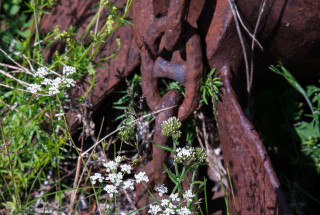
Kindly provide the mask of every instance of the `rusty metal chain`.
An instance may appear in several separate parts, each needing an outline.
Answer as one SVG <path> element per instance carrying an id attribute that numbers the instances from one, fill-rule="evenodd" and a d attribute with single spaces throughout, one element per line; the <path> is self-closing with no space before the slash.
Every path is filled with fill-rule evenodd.
<path id="1" fill-rule="evenodd" d="M 171 117 L 177 115 L 181 122 L 186 119 L 197 107 L 200 96 L 200 90 L 203 66 L 201 43 L 200 38 L 195 29 L 188 24 L 184 19 L 186 8 L 185 0 L 170 1 L 168 16 L 164 16 L 156 19 L 149 27 L 143 39 L 143 44 L 141 48 L 141 64 L 142 90 L 150 109 L 154 111 L 168 107 L 175 106 L 177 107 L 159 113 L 156 118 L 155 129 L 153 141 L 161 145 L 167 145 L 168 138 L 161 135 L 161 123 Z M 152 149 L 154 155 L 153 160 L 148 163 L 145 169 L 150 179 L 151 186 L 162 184 L 167 184 L 168 180 L 161 164 L 166 163 L 169 157 L 167 152 L 155 146 Z M 158 78 L 168 78 L 177 81 L 185 86 L 185 97 L 183 101 L 181 93 L 176 90 L 169 90 L 162 98 L 158 88 Z M 147 200 L 143 194 L 147 191 L 142 187 L 137 187 L 138 192 L 136 201 L 139 207 L 147 205 Z"/>
<path id="2" fill-rule="evenodd" d="M 163 17 L 156 19 L 154 23 L 150 25 L 149 29 L 144 39 L 144 44 L 141 50 L 141 63 L 142 89 L 148 105 L 150 109 L 155 110 L 158 105 L 160 104 L 161 98 L 157 83 L 157 78 L 168 78 L 177 81 L 185 86 L 185 98 L 178 110 L 178 118 L 182 121 L 186 119 L 195 109 L 198 104 L 200 96 L 200 90 L 203 66 L 201 43 L 200 38 L 195 29 L 194 29 L 183 20 L 182 20 L 184 28 L 180 32 L 176 31 L 176 33 L 169 36 L 166 35 L 167 29 L 167 23 L 178 23 L 175 21 L 169 20 L 169 14 L 168 17 Z M 171 52 L 165 48 L 174 46 L 180 48 Z M 172 41 L 176 41 L 174 45 L 171 45 L 174 43 L 167 43 L 168 37 L 173 38 Z M 170 62 L 164 58 L 171 58 Z M 157 45 L 157 41 L 161 41 L 161 43 Z"/>

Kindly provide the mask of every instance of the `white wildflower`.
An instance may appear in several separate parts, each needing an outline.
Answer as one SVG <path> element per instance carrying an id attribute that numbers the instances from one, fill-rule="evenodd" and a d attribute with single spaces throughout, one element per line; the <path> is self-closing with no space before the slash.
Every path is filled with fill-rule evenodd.
<path id="1" fill-rule="evenodd" d="M 113 185 L 106 185 L 104 188 L 104 190 L 108 193 L 111 198 L 112 198 L 114 193 L 118 193 L 117 187 Z"/>
<path id="2" fill-rule="evenodd" d="M 122 159 L 122 157 L 121 156 L 117 156 L 115 159 L 116 164 L 117 163 L 120 163 Z"/>
<path id="3" fill-rule="evenodd" d="M 126 180 L 128 181 L 124 181 L 123 184 L 123 189 L 126 189 L 131 188 L 129 189 L 134 190 L 134 185 L 133 187 L 134 184 L 132 180 Z"/>
<path id="4" fill-rule="evenodd" d="M 163 185 L 160 185 L 156 187 L 155 190 L 159 192 L 159 196 L 162 196 L 163 194 L 168 192 L 168 188 Z"/>
<path id="5" fill-rule="evenodd" d="M 35 84 L 30 84 L 27 88 L 30 92 L 34 94 L 41 90 L 41 85 Z"/>
<path id="6" fill-rule="evenodd" d="M 180 198 L 178 197 L 178 193 L 174 194 L 172 194 L 168 197 L 172 199 L 172 201 L 180 201 Z"/>
<path id="7" fill-rule="evenodd" d="M 157 215 L 158 212 L 161 212 L 161 209 L 159 205 L 150 205 L 150 209 L 149 209 L 148 213 L 153 215 Z"/>
<path id="8" fill-rule="evenodd" d="M 149 181 L 148 177 L 145 172 L 140 172 L 139 174 L 135 174 L 134 177 L 136 178 L 136 182 L 138 183 L 143 182 L 141 181 L 148 182 Z"/>
<path id="9" fill-rule="evenodd" d="M 76 68 L 72 66 L 68 66 L 67 65 L 63 66 L 63 73 L 62 71 L 63 75 L 68 76 L 75 73 L 76 72 Z"/>
<path id="10" fill-rule="evenodd" d="M 191 212 L 188 208 L 184 207 L 182 207 L 182 208 L 177 210 L 177 214 L 182 215 L 190 215 L 191 213 Z"/>
<path id="11" fill-rule="evenodd" d="M 191 202 L 193 197 L 195 196 L 192 192 L 192 190 L 188 190 L 183 194 L 183 198 L 184 198 L 188 201 L 186 202 Z"/>
<path id="12" fill-rule="evenodd" d="M 115 174 L 117 173 L 112 173 L 110 174 L 106 177 L 106 180 L 110 180 L 110 182 L 116 186 L 119 186 L 122 181 L 123 177 L 124 176 L 120 173 Z"/>
<path id="13" fill-rule="evenodd" d="M 164 215 L 166 215 L 175 214 L 174 210 L 171 208 L 166 208 L 163 212 Z"/>
<path id="14" fill-rule="evenodd" d="M 63 80 L 63 85 L 64 83 L 66 87 L 69 88 L 71 86 L 75 86 L 76 81 L 72 80 L 74 79 L 67 78 Z"/>
<path id="15" fill-rule="evenodd" d="M 179 130 L 182 124 L 181 123 L 177 117 L 170 117 L 169 119 L 162 122 L 161 127 L 162 127 L 161 134 L 164 136 L 171 136 L 176 139 L 178 139 L 181 135 L 181 131 Z"/>
<path id="16" fill-rule="evenodd" d="M 106 172 L 111 172 L 112 170 L 116 170 L 118 166 L 118 163 L 114 161 L 110 161 L 108 162 L 103 164 L 103 166 L 107 167 L 106 168 Z"/>
<path id="17" fill-rule="evenodd" d="M 162 199 L 161 202 L 161 206 L 166 207 L 169 203 L 169 199 Z"/>
<path id="18" fill-rule="evenodd" d="M 40 84 L 45 85 L 51 85 L 52 84 L 52 80 L 47 78 L 46 78 L 40 82 L 42 83 Z"/>
<path id="19" fill-rule="evenodd" d="M 96 174 L 90 177 L 92 181 L 92 184 L 95 184 L 97 179 L 100 183 L 101 182 L 103 181 L 103 178 L 100 173 L 94 173 Z"/>
<path id="20" fill-rule="evenodd" d="M 184 162 L 185 161 L 194 161 L 196 158 L 195 154 L 196 155 L 195 151 L 193 147 L 186 147 L 182 148 L 177 148 L 176 153 L 175 159 L 174 157 L 175 162 L 180 163 Z"/>
<path id="21" fill-rule="evenodd" d="M 49 89 L 49 95 L 53 95 L 58 93 L 60 92 L 59 88 L 63 80 L 59 77 L 55 78 L 55 79 L 51 81 Z"/>
<path id="22" fill-rule="evenodd" d="M 171 204 L 173 203 L 169 203 L 168 209 L 169 208 L 174 209 L 178 206 Z"/>
<path id="23" fill-rule="evenodd" d="M 131 166 L 127 164 L 124 164 L 120 166 L 122 172 L 125 172 L 129 174 L 131 173 Z"/>
<path id="24" fill-rule="evenodd" d="M 45 78 L 43 77 L 45 76 L 49 73 L 48 72 L 45 67 L 41 67 L 39 68 L 38 68 L 35 74 L 36 78 L 37 77 Z"/>

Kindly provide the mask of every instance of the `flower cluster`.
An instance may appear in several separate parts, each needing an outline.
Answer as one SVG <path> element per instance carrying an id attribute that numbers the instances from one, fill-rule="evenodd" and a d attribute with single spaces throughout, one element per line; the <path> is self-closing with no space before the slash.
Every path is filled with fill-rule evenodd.
<path id="1" fill-rule="evenodd" d="M 192 192 L 192 190 L 187 190 L 183 195 L 183 199 L 178 198 L 178 193 L 174 193 L 170 194 L 169 198 L 163 198 L 160 200 L 156 202 L 159 204 L 150 205 L 150 209 L 149 209 L 148 213 L 153 215 L 157 215 L 158 213 L 166 215 L 174 214 L 185 215 L 190 215 L 192 212 L 186 207 L 182 207 L 180 203 L 184 202 L 188 203 L 192 201 L 195 196 Z M 160 197 L 164 193 L 163 191 L 167 192 L 167 188 L 162 185 L 156 188 L 156 191 L 158 191 Z"/>
<path id="2" fill-rule="evenodd" d="M 27 88 L 30 92 L 34 94 L 35 93 L 36 93 L 41 90 L 41 85 L 35 84 L 30 84 Z"/>
<path id="3" fill-rule="evenodd" d="M 189 146 L 182 148 L 177 148 L 175 158 L 174 157 L 175 162 L 180 163 L 182 163 L 186 161 L 194 161 L 196 160 L 196 156 L 195 151 L 193 147 L 187 147 Z"/>
<path id="4" fill-rule="evenodd" d="M 162 122 L 161 127 L 162 127 L 161 134 L 164 136 L 172 136 L 174 139 L 178 139 L 181 135 L 181 131 L 179 131 L 180 127 L 181 127 L 181 123 L 178 118 L 174 117 L 171 117 L 167 120 Z"/>
<path id="5" fill-rule="evenodd" d="M 202 162 L 204 162 L 207 157 L 207 153 L 205 148 L 195 148 L 196 157 L 197 161 Z"/>
<path id="6" fill-rule="evenodd" d="M 115 159 L 103 164 L 104 167 L 106 167 L 107 176 L 103 177 L 100 173 L 94 173 L 96 174 L 90 177 L 92 182 L 92 184 L 96 184 L 97 179 L 100 182 L 104 182 L 104 181 L 108 183 L 103 189 L 108 193 L 110 198 L 112 198 L 114 194 L 118 193 L 119 188 L 125 189 L 123 190 L 129 189 L 133 190 L 134 188 L 134 180 L 132 179 L 127 180 L 123 180 L 123 178 L 126 173 L 129 174 L 131 173 L 131 166 L 127 164 L 124 164 L 120 165 L 121 161 L 122 161 L 122 157 L 118 156 Z M 136 184 L 137 183 L 146 182 L 150 181 L 146 175 L 145 172 L 141 172 L 139 173 L 134 175 Z M 116 172 L 120 166 L 120 172 Z"/>
<path id="7" fill-rule="evenodd" d="M 197 148 L 186 146 L 188 147 L 178 148 L 177 148 L 175 157 L 174 158 L 175 162 L 180 163 L 186 162 L 189 161 L 195 161 L 202 162 L 207 158 L 206 151 L 204 148 Z"/>
<path id="8" fill-rule="evenodd" d="M 158 186 L 157 186 L 155 190 L 159 192 L 159 196 L 162 196 L 163 194 L 168 192 L 167 186 L 166 188 L 164 185 L 160 185 Z"/>
<path id="9" fill-rule="evenodd" d="M 67 66 L 67 65 L 63 67 L 63 72 L 62 72 L 64 76 L 68 76 L 74 74 L 76 72 L 76 68 L 71 66 Z"/>
<path id="10" fill-rule="evenodd" d="M 109 15 L 106 21 L 107 30 L 106 28 L 106 30 L 109 35 L 112 31 L 114 22 L 112 15 Z"/>
<path id="11" fill-rule="evenodd" d="M 43 78 L 47 75 L 49 74 L 45 67 L 41 67 L 39 68 L 38 68 L 35 74 L 36 77 L 40 77 Z"/>
<path id="12" fill-rule="evenodd" d="M 57 77 L 54 79 L 46 78 L 46 77 L 49 73 L 45 67 L 42 67 L 38 68 L 34 76 L 42 79 L 41 84 L 42 85 L 36 84 L 31 84 L 26 88 L 32 93 L 36 93 L 40 91 L 41 91 L 41 85 L 47 86 L 49 87 L 48 91 L 50 95 L 54 95 L 58 93 L 60 93 L 60 89 L 64 88 L 68 88 L 75 85 L 76 82 L 72 79 L 67 77 L 76 72 L 76 68 L 71 66 L 64 66 L 63 69 L 63 74 L 61 77 Z"/>

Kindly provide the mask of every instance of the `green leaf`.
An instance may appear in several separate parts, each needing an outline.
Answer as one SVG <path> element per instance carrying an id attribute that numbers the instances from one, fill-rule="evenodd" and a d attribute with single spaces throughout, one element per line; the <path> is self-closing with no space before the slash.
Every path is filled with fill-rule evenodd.
<path id="1" fill-rule="evenodd" d="M 160 148 L 167 151 L 172 152 L 173 152 L 175 151 L 171 148 L 166 146 L 160 145 L 155 142 L 152 142 L 152 144 L 153 144 L 159 148 Z"/>
<path id="2" fill-rule="evenodd" d="M 20 8 L 20 6 L 18 5 L 12 5 L 9 11 L 9 14 L 13 16 L 17 14 L 19 12 Z"/>
<path id="3" fill-rule="evenodd" d="M 206 184 L 206 182 L 202 181 L 192 181 L 192 184 L 199 184 L 203 186 L 207 185 Z"/>
<path id="4" fill-rule="evenodd" d="M 22 37 L 26 39 L 27 39 L 30 33 L 30 32 L 29 28 L 28 30 L 22 31 L 18 30 L 17 33 Z"/>
<path id="5" fill-rule="evenodd" d="M 319 92 L 320 92 L 320 88 L 313 85 L 309 86 L 307 86 L 307 96 L 309 97 L 313 94 Z"/>
<path id="6" fill-rule="evenodd" d="M 292 74 L 283 66 L 282 62 L 279 62 L 277 66 L 278 67 L 276 67 L 272 65 L 269 67 L 271 71 L 272 71 L 284 77 L 292 87 L 294 87 L 297 91 L 303 95 L 306 101 L 307 102 L 312 113 L 314 113 L 314 112 L 311 101 L 309 99 L 306 92 L 305 91 L 301 86 L 296 80 Z M 277 68 L 279 68 L 283 71 L 281 71 Z"/>
<path id="7" fill-rule="evenodd" d="M 211 162 L 201 162 L 203 163 L 198 163 L 198 165 L 203 165 L 201 166 L 207 165 Z"/>
<path id="8" fill-rule="evenodd" d="M 162 164 L 162 165 L 164 169 L 167 173 L 172 182 L 176 184 L 178 183 L 177 176 L 173 173 L 172 172 L 170 169 L 169 170 L 165 164 Z"/>
<path id="9" fill-rule="evenodd" d="M 305 142 L 312 138 L 316 138 L 320 137 L 319 130 L 318 132 L 317 126 L 316 128 L 312 122 L 310 123 L 302 121 L 299 125 L 295 126 L 295 129 L 297 133 L 301 140 L 301 142 Z"/>

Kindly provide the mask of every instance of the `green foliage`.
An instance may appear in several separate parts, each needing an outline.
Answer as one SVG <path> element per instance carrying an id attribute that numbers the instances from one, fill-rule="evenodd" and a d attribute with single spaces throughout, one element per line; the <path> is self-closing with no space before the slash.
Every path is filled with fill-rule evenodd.
<path id="1" fill-rule="evenodd" d="M 18 214 L 31 208 L 30 202 L 32 202 L 34 188 L 41 186 L 42 182 L 46 180 L 46 171 L 55 170 L 58 183 L 51 181 L 51 185 L 57 188 L 57 199 L 62 207 L 62 188 L 60 178 L 60 162 L 67 157 L 67 143 L 73 143 L 66 120 L 66 112 L 72 109 L 71 100 L 67 92 L 72 85 L 78 80 L 88 76 L 89 80 L 87 91 L 78 98 L 72 100 L 73 105 L 84 106 L 84 102 L 95 84 L 95 69 L 112 57 L 115 56 L 121 45 L 117 39 L 118 49 L 113 51 L 112 55 L 99 59 L 96 55 L 102 45 L 118 25 L 129 23 L 124 18 L 128 10 L 124 10 L 124 13 L 120 13 L 113 3 L 107 3 L 102 0 L 96 15 L 91 23 L 95 24 L 103 8 L 110 7 L 111 14 L 101 29 L 96 29 L 90 33 L 90 38 L 83 37 L 87 42 L 85 46 L 76 39 L 78 31 L 72 26 L 61 32 L 58 26 L 53 28 L 51 33 L 44 35 L 39 34 L 39 24 L 44 14 L 56 3 L 52 0 L 2 0 L 1 4 L 0 23 L 0 61 L 1 65 L 0 72 L 0 160 L 0 185 L 1 189 L 0 202 L 0 210 L 5 208 L 12 214 Z M 67 48 L 64 53 L 55 53 L 51 62 L 46 62 L 43 54 L 45 49 L 55 42 L 59 42 Z M 54 85 L 58 89 L 56 93 L 51 92 Z M 128 0 L 127 9 L 129 9 L 132 1 Z M 43 71 L 45 75 L 41 76 L 39 71 Z M 87 27 L 88 31 L 93 28 Z M 32 208 L 30 213 L 34 212 Z M 69 71 L 65 70 L 69 67 Z"/>
<path id="2" fill-rule="evenodd" d="M 216 70 L 217 69 L 213 68 L 208 75 L 205 69 L 203 73 L 203 78 L 202 85 L 200 89 L 202 96 L 200 102 L 201 103 L 206 103 L 204 104 L 208 105 L 208 99 L 213 97 L 215 95 L 213 94 L 218 95 L 219 91 L 219 87 L 223 86 L 222 85 L 222 82 L 219 81 L 219 77 L 213 77 Z M 211 87 L 212 85 L 212 89 Z"/>
<path id="3" fill-rule="evenodd" d="M 255 92 L 254 99 L 253 113 L 256 127 L 272 161 L 274 168 L 286 194 L 292 210 L 296 214 L 317 214 L 316 208 L 319 208 L 319 201 L 316 201 L 318 193 L 317 190 L 318 185 L 309 182 L 319 180 L 319 175 L 317 172 L 319 162 L 313 154 L 316 155 L 317 140 L 312 138 L 309 143 L 308 138 L 317 136 L 317 129 L 311 109 L 305 99 L 306 95 L 312 104 L 312 108 L 316 114 L 319 106 L 315 101 L 312 101 L 313 96 L 316 96 L 314 92 L 307 90 L 311 87 L 302 87 L 281 63 L 277 66 L 272 66 L 272 69 L 282 76 L 286 77 L 285 80 L 272 83 L 268 88 Z"/>
<path id="4" fill-rule="evenodd" d="M 298 91 L 303 97 L 310 108 L 311 114 L 304 113 L 304 117 L 309 120 L 301 120 L 296 123 L 294 127 L 301 141 L 302 145 L 302 150 L 308 155 L 312 157 L 315 162 L 315 164 L 318 168 L 318 171 L 320 171 L 320 132 L 319 125 L 320 103 L 320 95 L 319 97 L 320 88 L 313 85 L 307 86 L 307 90 L 304 90 L 303 88 L 297 81 L 289 71 L 285 69 L 281 62 L 280 62 L 277 67 L 271 65 L 270 69 L 278 74 L 282 75 L 294 89 Z"/>
<path id="5" fill-rule="evenodd" d="M 184 180 L 188 181 L 190 187 L 189 191 L 195 194 L 191 200 L 197 199 L 200 191 L 204 187 L 206 183 L 206 179 L 203 181 L 196 181 L 195 178 L 196 173 L 200 165 L 207 165 L 207 163 L 203 163 L 207 156 L 205 148 L 197 148 L 188 146 L 181 148 L 176 148 L 179 144 L 179 140 L 181 133 L 180 129 L 181 125 L 180 121 L 175 117 L 171 117 L 167 120 L 161 124 L 162 129 L 161 133 L 166 136 L 171 136 L 173 140 L 173 147 L 161 146 L 155 143 L 152 143 L 161 149 L 172 152 L 174 156 L 174 172 L 163 163 L 163 167 L 170 179 L 175 185 L 172 191 L 172 194 L 177 193 L 180 198 L 183 193 L 188 192 L 183 189 L 182 184 Z M 191 211 L 195 209 L 197 205 L 193 204 L 192 201 L 187 201 L 187 208 Z M 186 177 L 189 171 L 192 176 L 190 182 Z M 182 163 L 182 170 L 179 170 L 178 163 Z M 193 186 L 198 185 L 197 189 Z M 181 199 L 179 204 L 181 207 Z"/>

